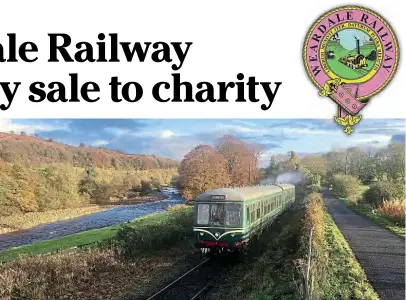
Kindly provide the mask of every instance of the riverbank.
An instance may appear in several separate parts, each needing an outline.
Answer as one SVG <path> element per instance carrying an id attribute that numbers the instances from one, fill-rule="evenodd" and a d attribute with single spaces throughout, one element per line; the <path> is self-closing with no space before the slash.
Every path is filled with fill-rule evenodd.
<path id="1" fill-rule="evenodd" d="M 112 208 L 108 206 L 91 205 L 91 206 L 76 208 L 71 208 L 41 212 L 35 212 L 15 214 L 8 216 L 2 217 L 0 223 L 0 234 L 3 234 L 23 230 L 29 229 L 37 226 L 43 224 L 66 220 L 99 212 Z"/>
<path id="2" fill-rule="evenodd" d="M 0 251 L 0 262 L 7 262 L 16 259 L 21 256 L 31 255 L 48 254 L 78 249 L 86 247 L 90 248 L 104 243 L 115 236 L 116 232 L 123 226 L 121 224 L 90 230 L 89 230 L 48 240 L 36 242 L 31 244 L 24 245 L 17 247 L 13 247 L 6 250 Z M 189 206 L 183 205 L 176 205 L 173 207 L 167 207 L 168 210 L 163 212 L 150 214 L 125 223 L 125 225 L 134 228 L 140 226 L 161 224 L 166 222 L 174 214 L 173 212 L 180 208 L 190 211 L 193 209 Z"/>
<path id="3" fill-rule="evenodd" d="M 62 221 L 69 220 L 80 217 L 85 216 L 104 211 L 109 210 L 121 205 L 132 205 L 141 204 L 149 202 L 160 201 L 165 199 L 169 196 L 161 192 L 154 191 L 146 195 L 141 195 L 135 193 L 123 199 L 117 200 L 105 205 L 92 205 L 75 208 L 70 208 L 40 212 L 20 213 L 2 217 L 0 223 L 0 234 L 4 234 L 33 228 L 39 225 L 47 224 Z"/>
<path id="4" fill-rule="evenodd" d="M 39 243 L 34 247 L 25 246 L 0 252 L 0 260 L 9 262 L 0 265 L 0 299 L 48 299 L 120 299 L 128 293 L 143 289 L 145 284 L 165 272 L 169 272 L 172 266 L 184 260 L 186 255 L 190 255 L 194 250 L 190 237 L 192 233 L 192 208 L 181 205 L 169 208 L 166 212 L 146 216 L 120 226 L 115 226 L 69 236 L 59 239 Z M 149 244 L 150 239 L 144 237 L 148 237 L 160 243 Z M 18 257 L 23 253 L 22 248 L 28 256 Z"/>

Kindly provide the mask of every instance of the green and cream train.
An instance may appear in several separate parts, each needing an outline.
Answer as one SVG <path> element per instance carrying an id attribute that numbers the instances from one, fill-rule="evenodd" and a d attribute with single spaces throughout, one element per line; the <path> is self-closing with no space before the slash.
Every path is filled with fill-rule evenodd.
<path id="1" fill-rule="evenodd" d="M 194 226 L 195 244 L 204 254 L 224 250 L 234 250 L 247 245 L 251 238 L 262 231 L 265 227 L 271 224 L 277 216 L 295 202 L 295 186 L 290 184 L 273 185 L 264 185 L 252 187 L 234 188 L 222 188 L 214 190 L 198 195 L 195 201 L 194 212 Z"/>

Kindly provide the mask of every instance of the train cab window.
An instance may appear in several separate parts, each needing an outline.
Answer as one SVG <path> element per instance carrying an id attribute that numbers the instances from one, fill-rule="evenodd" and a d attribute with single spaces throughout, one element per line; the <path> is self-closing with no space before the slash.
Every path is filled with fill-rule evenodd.
<path id="1" fill-rule="evenodd" d="M 199 204 L 198 206 L 197 223 L 203 225 L 208 225 L 209 223 L 210 212 L 209 208 L 209 204 Z"/>
<path id="2" fill-rule="evenodd" d="M 226 225 L 235 226 L 240 225 L 241 215 L 241 205 L 231 203 L 226 205 Z"/>
<path id="3" fill-rule="evenodd" d="M 224 225 L 225 223 L 225 209 L 224 204 L 211 204 L 211 225 Z"/>

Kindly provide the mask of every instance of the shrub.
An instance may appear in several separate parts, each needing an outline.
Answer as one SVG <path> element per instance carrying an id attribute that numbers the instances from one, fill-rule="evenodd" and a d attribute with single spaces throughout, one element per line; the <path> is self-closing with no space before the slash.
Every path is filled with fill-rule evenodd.
<path id="1" fill-rule="evenodd" d="M 170 216 L 167 220 L 153 224 L 146 224 L 141 222 L 135 227 L 131 227 L 127 225 L 122 226 L 118 231 L 116 235 L 117 250 L 122 256 L 135 258 L 142 251 L 155 251 L 167 248 L 177 243 L 184 237 L 192 234 L 191 227 L 192 229 L 193 215 L 192 211 L 184 209 L 173 209 Z M 165 227 L 165 231 L 161 229 Z"/>
<path id="2" fill-rule="evenodd" d="M 332 182 L 333 193 L 338 197 L 345 198 L 347 198 L 352 201 L 356 201 L 359 195 L 360 189 L 360 184 L 361 186 L 360 180 L 355 177 L 350 175 L 340 174 L 335 174 L 337 175 L 333 175 Z"/>
<path id="3" fill-rule="evenodd" d="M 311 193 L 320 193 L 321 188 L 319 187 L 321 186 L 313 184 L 309 186 L 308 187 L 308 191 L 309 195 Z"/>
<path id="4" fill-rule="evenodd" d="M 104 204 L 109 203 L 111 197 L 113 192 L 113 188 L 111 184 L 105 182 L 101 182 L 96 184 L 98 185 L 94 191 L 92 198 L 93 202 L 97 204 Z"/>
<path id="5" fill-rule="evenodd" d="M 374 205 L 377 207 L 385 200 L 389 200 L 397 198 L 404 198 L 405 195 L 403 186 L 399 183 L 392 182 L 388 181 L 379 181 L 370 186 L 370 189 L 365 192 L 364 196 L 364 200 L 369 203 Z"/>
<path id="6" fill-rule="evenodd" d="M 312 242 L 311 244 L 312 250 L 311 280 L 314 281 L 314 293 L 317 294 L 323 290 L 323 285 L 326 284 L 325 280 L 327 271 L 326 267 L 327 267 L 326 263 L 327 251 L 325 244 L 326 237 L 325 226 L 325 210 L 324 201 L 321 194 L 317 193 L 310 193 L 305 199 L 305 216 L 303 222 L 302 235 L 300 245 L 300 251 L 302 259 L 296 260 L 295 264 L 302 275 L 308 266 L 306 266 L 309 253 L 309 243 L 310 233 L 313 227 Z M 306 285 L 305 283 L 302 288 Z"/>
<path id="7" fill-rule="evenodd" d="M 86 194 L 90 196 L 92 199 L 94 196 L 95 190 L 98 188 L 97 183 L 94 178 L 86 177 L 81 179 L 80 180 L 78 184 L 78 189 L 80 194 Z"/>
<path id="8" fill-rule="evenodd" d="M 404 224 L 405 222 L 405 200 L 403 199 L 396 199 L 389 201 L 385 200 L 380 204 L 377 210 L 377 213 L 395 222 L 398 222 Z"/>
<path id="9" fill-rule="evenodd" d="M 151 181 L 141 180 L 141 192 L 145 194 L 151 191 L 152 191 L 153 188 L 152 183 Z"/>

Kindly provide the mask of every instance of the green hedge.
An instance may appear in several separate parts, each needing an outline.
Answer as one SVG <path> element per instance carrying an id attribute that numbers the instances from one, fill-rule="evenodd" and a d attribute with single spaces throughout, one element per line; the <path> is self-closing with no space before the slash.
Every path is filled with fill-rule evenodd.
<path id="1" fill-rule="evenodd" d="M 359 194 L 361 183 L 359 179 L 355 177 L 350 175 L 341 174 L 337 174 L 333 176 L 331 184 L 332 184 L 333 192 L 337 197 L 344 198 L 348 198 L 351 200 L 356 200 Z"/>
<path id="2" fill-rule="evenodd" d="M 366 202 L 376 206 L 376 207 L 380 205 L 384 200 L 390 200 L 398 198 L 404 198 L 405 196 L 404 188 L 403 184 L 387 181 L 380 181 L 371 185 L 369 190 L 364 193 L 364 199 Z"/>
<path id="3" fill-rule="evenodd" d="M 158 223 L 153 224 L 141 223 L 138 227 L 123 226 L 119 229 L 116 235 L 116 244 L 118 252 L 126 257 L 135 257 L 142 251 L 154 251 L 164 249 L 172 246 L 184 238 L 192 235 L 193 221 L 193 210 L 180 210 L 175 211 L 168 219 Z"/>

